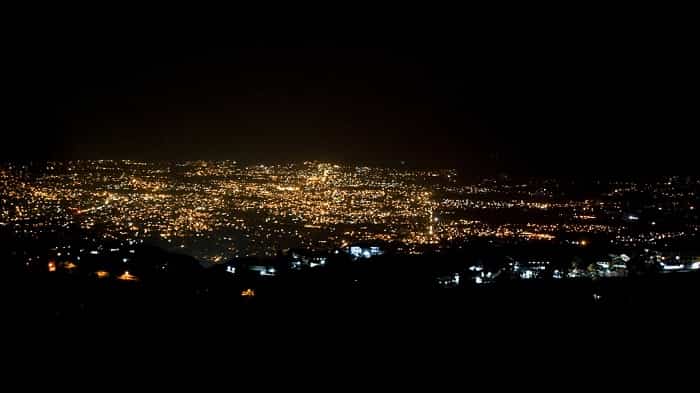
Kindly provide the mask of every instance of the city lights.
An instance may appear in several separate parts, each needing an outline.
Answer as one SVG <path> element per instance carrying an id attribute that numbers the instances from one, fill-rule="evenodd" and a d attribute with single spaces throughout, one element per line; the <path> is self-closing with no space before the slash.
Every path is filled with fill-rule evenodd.
<path id="1" fill-rule="evenodd" d="M 503 183 L 488 179 L 474 184 L 459 184 L 454 170 L 426 170 L 342 165 L 319 162 L 307 162 L 300 164 L 243 166 L 234 161 L 196 161 L 173 163 L 99 160 L 48 163 L 46 174 L 28 179 L 11 166 L 0 170 L 0 187 L 3 191 L 0 203 L 0 222 L 18 235 L 36 236 L 76 227 L 86 231 L 99 230 L 103 238 L 125 241 L 128 246 L 149 242 L 168 249 L 177 248 L 183 252 L 213 263 L 220 263 L 239 256 L 273 256 L 281 249 L 294 247 L 317 251 L 339 249 L 362 242 L 402 245 L 395 248 L 411 254 L 426 246 L 435 248 L 479 238 L 510 242 L 545 242 L 589 246 L 594 236 L 605 237 L 610 244 L 628 247 L 643 245 L 657 246 L 697 231 L 697 227 L 677 231 L 658 223 L 658 218 L 647 222 L 637 213 L 625 213 L 619 199 L 627 193 L 648 192 L 658 196 L 658 204 L 649 208 L 657 216 L 664 197 L 671 206 L 693 207 L 695 195 L 673 191 L 665 182 L 656 184 L 610 183 L 610 191 L 597 198 L 578 199 L 557 197 L 557 182 Z M 353 245 L 349 253 L 356 257 L 368 257 L 376 254 Z M 92 248 L 87 251 L 93 256 L 120 252 L 119 248 L 111 249 Z M 527 221 L 509 219 L 522 212 L 528 215 Z"/>

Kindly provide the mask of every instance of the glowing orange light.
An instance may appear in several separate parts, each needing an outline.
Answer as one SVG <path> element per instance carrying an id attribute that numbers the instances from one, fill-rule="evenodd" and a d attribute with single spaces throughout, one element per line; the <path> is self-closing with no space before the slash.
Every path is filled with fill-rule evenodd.
<path id="1" fill-rule="evenodd" d="M 117 277 L 119 280 L 128 281 L 138 281 L 138 278 L 127 271 L 126 270 L 123 274 Z"/>
<path id="2" fill-rule="evenodd" d="M 255 292 L 253 289 L 249 288 L 241 292 L 241 296 L 244 297 L 253 297 L 255 296 Z"/>
<path id="3" fill-rule="evenodd" d="M 48 264 L 48 271 L 51 272 L 55 272 L 56 270 L 56 265 L 55 261 L 49 261 Z"/>
<path id="4" fill-rule="evenodd" d="M 101 279 L 109 277 L 109 272 L 102 270 L 98 271 L 96 271 L 96 273 L 97 277 Z"/>

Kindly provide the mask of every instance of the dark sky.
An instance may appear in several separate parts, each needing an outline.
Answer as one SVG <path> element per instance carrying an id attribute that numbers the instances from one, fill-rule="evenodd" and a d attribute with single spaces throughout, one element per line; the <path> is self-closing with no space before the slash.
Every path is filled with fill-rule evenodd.
<path id="1" fill-rule="evenodd" d="M 615 13 L 568 14 L 558 18 L 499 14 L 485 20 L 476 14 L 421 19 L 420 15 L 400 22 L 378 19 L 372 23 L 351 19 L 325 19 L 321 27 L 291 19 L 284 23 L 257 24 L 240 17 L 227 23 L 201 18 L 159 24 L 147 18 L 130 22 L 104 13 L 98 18 L 46 18 L 30 22 L 11 39 L 8 94 L 11 102 L 2 153 L 7 158 L 131 158 L 160 159 L 221 158 L 263 162 L 316 159 L 355 162 L 394 162 L 402 160 L 421 165 L 457 167 L 478 173 L 498 171 L 540 174 L 552 172 L 646 173 L 650 171 L 697 173 L 693 134 L 697 132 L 697 64 L 692 26 L 674 15 L 636 15 L 626 10 Z"/>

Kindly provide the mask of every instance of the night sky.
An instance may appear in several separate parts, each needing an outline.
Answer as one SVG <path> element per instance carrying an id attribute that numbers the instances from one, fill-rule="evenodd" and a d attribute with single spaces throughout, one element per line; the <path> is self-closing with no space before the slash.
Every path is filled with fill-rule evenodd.
<path id="1" fill-rule="evenodd" d="M 661 21 L 626 12 L 572 17 L 528 19 L 515 16 L 482 20 L 479 15 L 426 20 L 412 19 L 395 24 L 326 20 L 323 26 L 290 23 L 267 26 L 241 22 L 241 16 L 230 22 L 180 19 L 162 26 L 149 20 L 127 23 L 115 17 L 64 20 L 52 18 L 34 19 L 10 39 L 6 94 L 10 99 L 1 154 L 8 158 L 230 159 L 259 162 L 318 160 L 376 163 L 406 162 L 415 165 L 456 167 L 474 173 L 640 173 L 657 172 L 691 174 L 698 171 L 692 137 L 697 131 L 697 68 L 689 24 L 667 18 Z"/>

